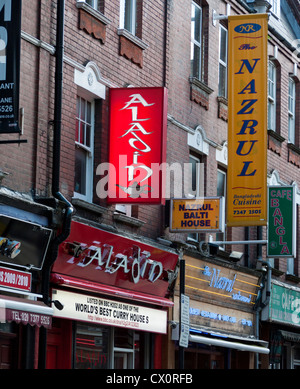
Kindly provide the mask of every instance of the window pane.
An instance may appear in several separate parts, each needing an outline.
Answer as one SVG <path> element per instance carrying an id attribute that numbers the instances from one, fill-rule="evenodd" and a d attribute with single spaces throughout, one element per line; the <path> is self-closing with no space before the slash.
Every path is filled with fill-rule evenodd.
<path id="1" fill-rule="evenodd" d="M 192 24 L 192 39 L 197 41 L 197 42 L 201 43 L 201 22 L 202 14 L 201 16 L 202 11 L 199 7 L 193 4 L 192 7 L 192 16 L 191 20 Z"/>
<path id="2" fill-rule="evenodd" d="M 221 28 L 220 39 L 220 59 L 225 63 L 227 63 L 227 31 L 223 28 Z"/>
<path id="3" fill-rule="evenodd" d="M 86 195 L 86 153 L 82 148 L 78 147 L 76 147 L 75 156 L 75 177 L 74 188 L 75 192 L 79 193 L 83 195 Z"/>
<path id="4" fill-rule="evenodd" d="M 225 196 L 225 173 L 218 171 L 217 180 L 217 196 Z"/>
<path id="5" fill-rule="evenodd" d="M 201 78 L 201 73 L 200 75 L 201 67 L 201 50 L 199 46 L 196 46 L 194 43 L 193 48 L 193 50 L 191 62 L 191 74 L 195 77 L 199 79 Z"/>
<path id="6" fill-rule="evenodd" d="M 221 64 L 220 63 L 219 70 L 219 96 L 227 97 L 227 87 L 226 89 L 227 81 L 227 68 Z"/>
<path id="7" fill-rule="evenodd" d="M 109 368 L 108 347 L 109 333 L 109 329 L 104 327 L 96 326 L 91 326 L 84 324 L 77 323 L 76 333 L 75 354 L 75 358 L 74 362 L 75 366 L 75 369 L 105 369 Z"/>

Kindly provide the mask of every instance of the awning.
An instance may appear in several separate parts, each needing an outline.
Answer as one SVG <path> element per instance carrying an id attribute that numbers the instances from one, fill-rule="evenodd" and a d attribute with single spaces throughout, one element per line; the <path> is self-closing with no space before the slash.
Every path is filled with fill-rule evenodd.
<path id="1" fill-rule="evenodd" d="M 267 342 L 261 341 L 257 339 L 251 339 L 236 338 L 240 341 L 232 340 L 229 338 L 223 339 L 216 337 L 196 335 L 190 333 L 189 337 L 189 341 L 197 343 L 228 348 L 236 349 L 242 351 L 246 351 L 264 354 L 269 354 L 270 350 L 267 347 Z M 261 346 L 253 342 L 264 344 Z M 246 343 L 248 341 L 254 344 Z"/>
<path id="2" fill-rule="evenodd" d="M 284 339 L 289 341 L 296 342 L 300 342 L 300 334 L 298 333 L 288 332 L 290 331 L 279 330 L 281 331 L 279 331 Z"/>
<path id="3" fill-rule="evenodd" d="M 175 304 L 172 301 L 166 298 L 147 294 L 135 291 L 127 290 L 99 283 L 92 282 L 90 281 L 72 277 L 63 274 L 53 273 L 51 275 L 51 280 L 53 283 L 76 288 L 79 289 L 96 292 L 107 295 L 121 297 L 132 300 L 167 307 L 171 307 Z"/>
<path id="4" fill-rule="evenodd" d="M 0 299 L 0 322 L 13 322 L 25 324 L 35 325 L 39 327 L 43 326 L 46 328 L 51 328 L 52 324 L 53 309 L 49 307 L 45 304 L 41 302 L 6 296 Z"/>

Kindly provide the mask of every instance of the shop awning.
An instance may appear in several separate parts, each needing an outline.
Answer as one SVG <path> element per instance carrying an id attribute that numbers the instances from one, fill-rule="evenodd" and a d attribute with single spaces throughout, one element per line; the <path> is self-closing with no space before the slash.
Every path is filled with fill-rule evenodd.
<path id="1" fill-rule="evenodd" d="M 53 309 L 49 307 L 42 302 L 10 297 L 8 296 L 3 296 L 0 300 L 0 322 L 13 322 L 25 324 L 35 325 L 39 327 L 43 326 L 47 328 L 51 328 L 52 324 Z"/>
<path id="2" fill-rule="evenodd" d="M 236 349 L 242 351 L 246 351 L 264 354 L 269 354 L 270 350 L 265 346 L 260 346 L 256 344 L 251 344 L 244 342 L 242 342 L 242 337 L 241 339 L 240 337 L 241 341 L 232 341 L 227 338 L 225 339 L 214 337 L 190 334 L 189 337 L 189 341 L 197 343 L 228 348 Z M 261 341 L 257 340 L 255 341 L 259 342 Z M 267 342 L 263 342 L 261 343 L 265 343 Z"/>
<path id="3" fill-rule="evenodd" d="M 283 338 L 286 340 L 294 342 L 300 342 L 300 334 L 298 333 L 288 332 L 290 331 L 279 330 L 281 331 L 279 331 Z"/>
<path id="4" fill-rule="evenodd" d="M 146 303 L 153 304 L 165 307 L 171 307 L 175 304 L 171 300 L 162 297 L 146 294 L 139 292 L 128 290 L 123 289 L 99 283 L 92 282 L 87 280 L 80 279 L 57 273 L 51 273 L 51 280 L 53 283 L 76 288 L 88 291 L 96 292 L 107 295 L 120 297 L 136 301 L 140 301 Z"/>

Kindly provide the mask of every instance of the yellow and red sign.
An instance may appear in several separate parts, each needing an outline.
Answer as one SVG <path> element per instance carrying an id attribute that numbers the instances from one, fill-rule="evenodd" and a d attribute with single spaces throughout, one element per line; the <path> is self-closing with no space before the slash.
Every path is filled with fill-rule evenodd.
<path id="1" fill-rule="evenodd" d="M 267 225 L 267 219 L 267 48 L 268 14 L 254 14 L 252 15 L 243 15 L 229 16 L 228 65 L 228 170 L 227 193 L 227 226 L 236 226 Z"/>
<path id="2" fill-rule="evenodd" d="M 224 231 L 223 210 L 223 197 L 206 197 L 208 198 L 184 199 L 171 199 L 170 226 L 170 231 L 175 232 L 207 231 L 211 232 Z"/>

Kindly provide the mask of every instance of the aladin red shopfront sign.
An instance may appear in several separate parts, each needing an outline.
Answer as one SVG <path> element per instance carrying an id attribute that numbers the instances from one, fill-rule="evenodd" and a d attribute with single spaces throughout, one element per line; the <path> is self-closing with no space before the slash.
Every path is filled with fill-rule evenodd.
<path id="1" fill-rule="evenodd" d="M 167 89 L 159 87 L 151 88 L 119 88 L 110 90 L 110 132 L 108 188 L 108 203 L 150 204 L 160 204 L 164 203 L 163 183 L 166 154 L 167 103 Z"/>
<path id="2" fill-rule="evenodd" d="M 174 273 L 178 259 L 178 255 L 174 253 L 114 234 L 72 220 L 70 235 L 67 240 L 60 245 L 58 257 L 54 264 L 52 271 L 52 278 L 62 279 L 66 276 L 70 277 L 74 280 L 83 280 L 86 287 L 94 285 L 110 286 L 121 291 L 128 291 L 141 293 L 145 296 L 150 295 L 163 298 L 168 294 L 169 281 Z"/>

